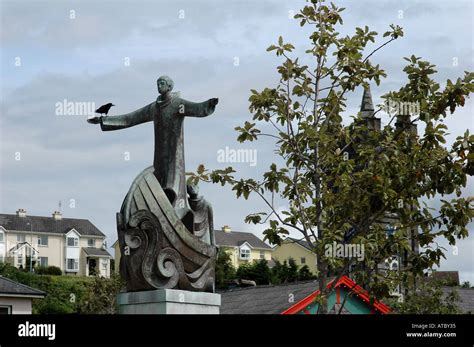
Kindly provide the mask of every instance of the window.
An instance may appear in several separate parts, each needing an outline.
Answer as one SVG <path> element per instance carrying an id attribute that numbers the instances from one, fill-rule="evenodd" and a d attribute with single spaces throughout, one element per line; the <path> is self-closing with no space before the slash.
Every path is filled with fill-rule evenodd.
<path id="1" fill-rule="evenodd" d="M 23 255 L 21 254 L 20 253 L 17 257 L 17 262 L 18 266 L 22 265 L 23 263 Z"/>
<path id="2" fill-rule="evenodd" d="M 48 265 L 48 257 L 40 257 L 39 256 L 38 261 L 39 266 L 43 267 L 47 267 Z"/>
<path id="3" fill-rule="evenodd" d="M 6 306 L 2 305 L 1 307 L 0 305 L 0 315 L 5 314 L 11 314 L 12 312 L 12 306 Z"/>
<path id="4" fill-rule="evenodd" d="M 103 261 L 102 264 L 102 270 L 106 271 L 107 269 L 107 264 L 108 266 L 107 261 Z"/>
<path id="5" fill-rule="evenodd" d="M 3 242 L 4 240 L 4 233 L 0 231 L 0 242 Z"/>
<path id="6" fill-rule="evenodd" d="M 67 240 L 67 246 L 73 247 L 77 247 L 78 245 L 78 238 L 74 237 L 68 237 Z"/>
<path id="7" fill-rule="evenodd" d="M 48 244 L 48 236 L 38 236 L 38 245 L 41 246 L 47 246 Z"/>
<path id="8" fill-rule="evenodd" d="M 265 259 L 265 252 L 264 251 L 260 251 L 260 259 Z"/>
<path id="9" fill-rule="evenodd" d="M 88 244 L 87 242 L 88 247 L 95 247 L 95 239 L 88 239 Z"/>
<path id="10" fill-rule="evenodd" d="M 248 249 L 244 248 L 240 250 L 240 258 L 243 259 L 250 259 L 250 249 Z"/>
<path id="11" fill-rule="evenodd" d="M 25 242 L 25 235 L 23 234 L 17 234 L 17 242 Z"/>
<path id="12" fill-rule="evenodd" d="M 73 259 L 69 258 L 68 260 L 67 258 L 67 270 L 70 271 L 77 271 L 79 268 L 79 260 L 77 259 Z"/>
<path id="13" fill-rule="evenodd" d="M 305 257 L 301 257 L 301 264 L 306 264 L 306 260 Z"/>

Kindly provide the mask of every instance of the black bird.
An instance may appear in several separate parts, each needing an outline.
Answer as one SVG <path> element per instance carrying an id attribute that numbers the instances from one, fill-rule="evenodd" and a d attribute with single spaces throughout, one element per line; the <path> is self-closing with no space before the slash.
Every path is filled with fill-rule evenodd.
<path id="1" fill-rule="evenodd" d="M 98 108 L 95 112 L 101 114 L 105 114 L 107 115 L 111 107 L 116 105 L 109 103 L 104 105 L 103 105 Z"/>

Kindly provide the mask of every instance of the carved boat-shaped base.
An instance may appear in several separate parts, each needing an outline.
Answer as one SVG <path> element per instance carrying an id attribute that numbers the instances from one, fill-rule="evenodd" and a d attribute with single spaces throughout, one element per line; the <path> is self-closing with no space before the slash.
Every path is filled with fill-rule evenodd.
<path id="1" fill-rule="evenodd" d="M 214 272 L 216 253 L 216 247 L 203 242 L 189 231 L 178 217 L 174 209 L 154 174 L 154 167 L 149 167 L 140 173 L 134 181 L 122 205 L 121 211 L 117 215 L 118 240 L 121 250 L 120 272 L 126 283 L 127 291 L 137 291 L 157 289 L 162 288 L 214 292 Z"/>

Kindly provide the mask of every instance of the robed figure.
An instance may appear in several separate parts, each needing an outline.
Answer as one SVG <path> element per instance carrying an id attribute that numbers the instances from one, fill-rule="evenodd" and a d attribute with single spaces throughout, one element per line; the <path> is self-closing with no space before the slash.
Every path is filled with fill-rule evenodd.
<path id="1" fill-rule="evenodd" d="M 145 169 L 134 181 L 122 205 L 121 213 L 117 216 L 119 239 L 122 254 L 120 268 L 130 290 L 136 290 L 158 288 L 173 288 L 213 291 L 215 251 L 212 223 L 212 210 L 209 203 L 203 201 L 190 207 L 190 201 L 196 201 L 196 196 L 188 197 L 186 188 L 183 130 L 184 117 L 207 117 L 213 113 L 218 102 L 217 97 L 198 103 L 189 101 L 172 92 L 174 82 L 167 76 L 161 76 L 157 81 L 159 95 L 156 101 L 131 113 L 115 116 L 102 116 L 89 119 L 90 123 L 100 124 L 102 131 L 118 130 L 153 121 L 154 127 L 154 156 L 153 167 Z M 206 221 L 206 225 L 201 224 Z"/>

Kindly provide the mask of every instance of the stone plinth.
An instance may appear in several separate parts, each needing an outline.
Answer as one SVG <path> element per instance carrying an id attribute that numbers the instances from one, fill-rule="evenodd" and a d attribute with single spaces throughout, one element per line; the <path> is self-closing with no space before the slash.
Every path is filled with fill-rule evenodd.
<path id="1" fill-rule="evenodd" d="M 119 293 L 117 299 L 119 307 L 119 314 L 219 314 L 219 310 L 221 303 L 221 298 L 220 294 L 170 289 L 159 289 L 155 290 Z"/>

